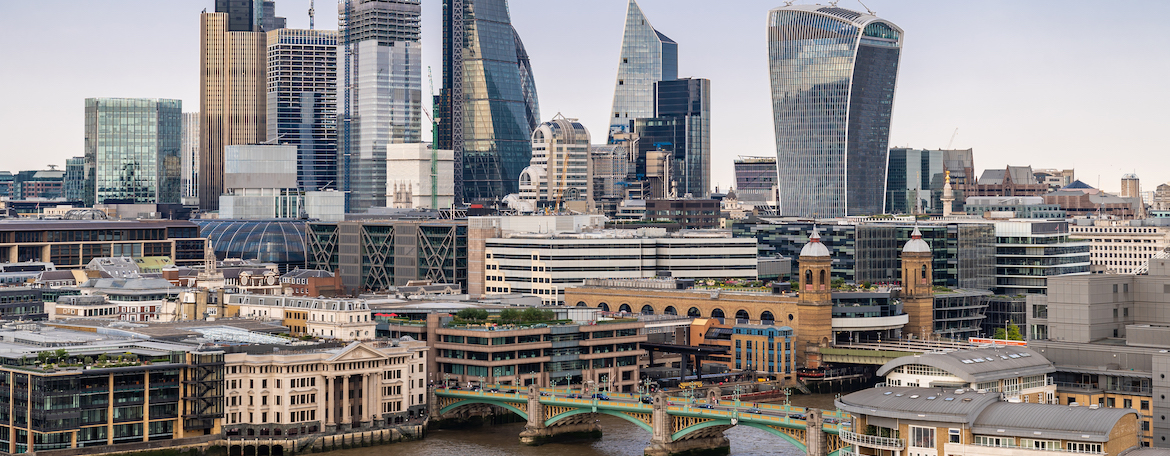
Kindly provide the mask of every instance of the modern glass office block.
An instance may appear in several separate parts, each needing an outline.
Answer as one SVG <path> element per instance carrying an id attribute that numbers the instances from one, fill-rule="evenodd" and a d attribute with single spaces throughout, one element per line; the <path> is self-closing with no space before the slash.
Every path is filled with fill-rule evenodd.
<path id="1" fill-rule="evenodd" d="M 654 87 L 655 82 L 677 79 L 677 44 L 668 37 L 656 30 L 649 22 L 635 0 L 629 1 L 613 102 L 609 142 L 613 142 L 615 133 L 631 133 L 631 121 L 640 118 L 646 118 L 655 116 Z"/>
<path id="2" fill-rule="evenodd" d="M 115 203 L 178 204 L 180 197 L 181 158 L 180 153 L 182 104 L 181 100 L 156 99 L 93 98 L 85 100 L 85 167 L 90 170 L 86 179 L 85 199 L 87 203 Z"/>
<path id="3" fill-rule="evenodd" d="M 768 24 L 768 52 L 782 212 L 786 215 L 831 217 L 882 213 L 890 120 L 903 34 L 901 29 L 889 22 L 871 15 L 831 6 L 793 5 L 770 10 Z"/>

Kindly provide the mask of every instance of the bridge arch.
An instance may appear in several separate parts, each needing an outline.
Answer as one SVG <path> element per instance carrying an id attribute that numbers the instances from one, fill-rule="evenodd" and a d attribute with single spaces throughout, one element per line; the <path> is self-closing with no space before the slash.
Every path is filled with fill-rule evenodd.
<path id="1" fill-rule="evenodd" d="M 527 420 L 528 416 L 527 412 L 516 407 L 514 404 L 499 400 L 495 400 L 487 398 L 477 399 L 465 399 L 454 402 L 440 409 L 440 414 L 445 414 L 455 410 L 461 407 L 476 404 L 483 404 L 497 406 L 507 409 L 517 414 L 522 418 Z"/>
<path id="2" fill-rule="evenodd" d="M 618 412 L 603 409 L 593 412 L 591 408 L 579 408 L 553 416 L 544 422 L 545 427 L 552 426 L 557 422 L 569 417 L 586 413 L 597 413 L 604 414 L 620 418 L 632 423 L 638 426 L 649 433 L 653 434 L 653 428 L 648 424 L 638 420 L 626 414 Z"/>
<path id="3" fill-rule="evenodd" d="M 750 421 L 745 421 L 741 417 L 735 425 L 729 419 L 714 419 L 695 424 L 680 430 L 671 435 L 671 440 L 676 441 L 694 432 L 716 426 L 744 426 L 759 429 L 779 437 L 795 446 L 802 451 L 807 451 L 807 447 L 804 442 L 799 441 L 794 437 L 771 427 Z"/>

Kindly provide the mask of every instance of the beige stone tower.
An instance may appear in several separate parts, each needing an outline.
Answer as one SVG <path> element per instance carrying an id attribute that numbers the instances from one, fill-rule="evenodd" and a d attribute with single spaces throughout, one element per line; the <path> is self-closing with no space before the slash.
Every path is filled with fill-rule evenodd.
<path id="1" fill-rule="evenodd" d="M 797 350 L 798 362 L 800 355 L 804 356 L 804 366 L 817 369 L 822 364 L 819 348 L 831 345 L 833 341 L 832 325 L 831 274 L 831 259 L 829 250 L 820 240 L 819 232 L 814 228 L 808 242 L 802 249 L 799 257 L 800 291 L 798 304 L 799 324 L 796 333 L 797 341 L 805 350 Z"/>
<path id="2" fill-rule="evenodd" d="M 929 338 L 933 332 L 933 297 L 932 252 L 928 243 L 922 239 L 921 233 L 916 226 L 910 239 L 903 248 L 901 260 L 902 268 L 902 289 L 901 296 L 903 304 L 903 309 L 909 314 L 909 322 L 903 330 L 905 336 L 920 338 Z"/>

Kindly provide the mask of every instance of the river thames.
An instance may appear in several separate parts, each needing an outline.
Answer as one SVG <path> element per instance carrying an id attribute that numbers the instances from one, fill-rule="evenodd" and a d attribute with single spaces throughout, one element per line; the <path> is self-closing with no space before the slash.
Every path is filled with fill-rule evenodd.
<path id="1" fill-rule="evenodd" d="M 648 432 L 633 424 L 615 417 L 600 414 L 598 420 L 603 432 L 602 439 L 568 443 L 548 444 L 536 447 L 524 446 L 519 443 L 519 435 L 524 426 L 523 422 L 500 424 L 460 430 L 432 430 L 424 440 L 357 449 L 333 451 L 331 456 L 395 456 L 400 455 L 423 456 L 495 456 L 512 455 L 531 456 L 546 455 L 569 456 L 640 456 L 648 445 L 651 437 Z M 731 442 L 731 454 L 737 456 L 778 455 L 797 456 L 806 454 L 780 438 L 761 430 L 742 426 L 730 428 L 725 434 Z M 834 394 L 792 396 L 792 405 L 821 408 L 833 408 Z"/>

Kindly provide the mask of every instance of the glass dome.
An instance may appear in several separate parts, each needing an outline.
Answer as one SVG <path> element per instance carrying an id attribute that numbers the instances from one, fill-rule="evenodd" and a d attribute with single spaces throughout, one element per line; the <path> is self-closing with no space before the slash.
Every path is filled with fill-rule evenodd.
<path id="1" fill-rule="evenodd" d="M 201 234 L 211 242 L 218 259 L 238 258 L 278 264 L 282 272 L 298 267 L 304 267 L 306 259 L 306 222 L 301 220 L 208 220 L 192 220 L 200 226 Z"/>

